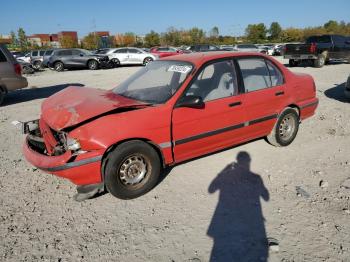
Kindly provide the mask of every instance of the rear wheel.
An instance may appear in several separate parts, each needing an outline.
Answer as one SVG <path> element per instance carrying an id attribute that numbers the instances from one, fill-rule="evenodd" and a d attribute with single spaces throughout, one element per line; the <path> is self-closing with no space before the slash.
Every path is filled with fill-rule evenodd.
<path id="1" fill-rule="evenodd" d="M 317 59 L 314 60 L 314 67 L 319 68 L 323 67 L 326 63 L 327 58 L 325 54 L 323 53 L 321 54 L 319 54 Z"/>
<path id="2" fill-rule="evenodd" d="M 157 183 L 161 170 L 161 166 L 159 157 L 156 151 L 151 146 L 144 142 L 136 140 L 126 142 L 116 147 L 107 157 L 104 175 L 105 175 L 105 184 L 108 191 L 115 197 L 123 199 L 130 199 L 138 197 L 150 191 Z"/>
<path id="3" fill-rule="evenodd" d="M 153 61 L 154 60 L 150 57 L 146 57 L 143 62 L 144 67 L 145 66 L 149 63 Z"/>
<path id="4" fill-rule="evenodd" d="M 32 67 L 36 70 L 39 70 L 41 67 L 41 63 L 42 65 L 41 61 L 34 61 L 32 66 L 34 66 Z"/>
<path id="5" fill-rule="evenodd" d="M 4 101 L 5 96 L 5 92 L 0 86 L 0 107 Z"/>
<path id="6" fill-rule="evenodd" d="M 87 62 L 89 63 L 87 64 L 89 69 L 92 70 L 94 70 L 98 69 L 98 62 L 95 60 L 91 60 Z"/>
<path id="7" fill-rule="evenodd" d="M 61 62 L 55 62 L 54 65 L 54 69 L 59 72 L 64 70 L 64 64 Z"/>
<path id="8" fill-rule="evenodd" d="M 296 136 L 298 131 L 299 125 L 299 116 L 296 110 L 295 110 L 291 108 L 286 108 L 280 115 L 273 129 L 269 135 L 267 137 L 268 142 L 273 145 L 276 146 L 280 147 L 282 146 L 286 146 L 292 143 Z"/>

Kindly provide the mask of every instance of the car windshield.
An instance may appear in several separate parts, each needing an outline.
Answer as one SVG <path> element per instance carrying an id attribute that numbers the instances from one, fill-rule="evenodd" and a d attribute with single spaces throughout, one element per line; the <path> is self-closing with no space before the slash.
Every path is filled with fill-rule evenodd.
<path id="1" fill-rule="evenodd" d="M 193 68 L 191 63 L 179 61 L 154 61 L 138 71 L 114 89 L 113 92 L 119 95 L 144 102 L 154 104 L 161 104 L 166 102 L 176 92 L 192 70 Z"/>

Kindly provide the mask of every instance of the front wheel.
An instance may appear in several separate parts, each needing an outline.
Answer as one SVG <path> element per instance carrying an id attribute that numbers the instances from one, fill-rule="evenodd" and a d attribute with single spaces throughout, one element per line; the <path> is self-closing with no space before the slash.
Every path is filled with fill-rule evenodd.
<path id="1" fill-rule="evenodd" d="M 286 108 L 280 115 L 276 123 L 271 132 L 267 137 L 268 142 L 271 144 L 275 146 L 281 147 L 282 146 L 286 146 L 292 143 L 296 136 L 298 131 L 299 125 L 299 116 L 296 110 L 295 110 L 291 108 Z"/>
<path id="2" fill-rule="evenodd" d="M 154 60 L 150 57 L 146 57 L 143 62 L 144 67 L 145 66 L 149 63 L 153 61 Z"/>
<path id="3" fill-rule="evenodd" d="M 88 63 L 88 68 L 91 70 L 97 70 L 98 68 L 98 62 L 95 60 L 90 60 Z"/>
<path id="4" fill-rule="evenodd" d="M 158 181 L 161 170 L 161 166 L 159 157 L 156 151 L 151 146 L 144 142 L 136 140 L 126 142 L 116 147 L 107 157 L 104 175 L 105 175 L 105 184 L 108 191 L 114 196 L 121 199 L 132 199 L 143 195 L 152 189 Z"/>
<path id="5" fill-rule="evenodd" d="M 41 68 L 42 64 L 42 62 L 40 61 L 34 61 L 32 66 L 34 66 L 32 67 L 36 70 L 39 70 Z"/>

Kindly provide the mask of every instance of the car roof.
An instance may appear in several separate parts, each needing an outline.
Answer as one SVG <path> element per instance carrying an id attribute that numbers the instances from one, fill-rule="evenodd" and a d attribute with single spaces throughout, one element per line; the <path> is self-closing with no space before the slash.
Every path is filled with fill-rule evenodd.
<path id="1" fill-rule="evenodd" d="M 171 60 L 189 62 L 195 65 L 196 66 L 200 66 L 203 64 L 212 60 L 234 57 L 248 56 L 252 56 L 256 57 L 257 56 L 267 58 L 269 57 L 265 55 L 260 53 L 244 52 L 221 51 L 215 51 L 209 52 L 211 51 L 207 52 L 202 52 L 186 54 L 179 54 L 179 55 L 162 58 L 161 60 Z"/>

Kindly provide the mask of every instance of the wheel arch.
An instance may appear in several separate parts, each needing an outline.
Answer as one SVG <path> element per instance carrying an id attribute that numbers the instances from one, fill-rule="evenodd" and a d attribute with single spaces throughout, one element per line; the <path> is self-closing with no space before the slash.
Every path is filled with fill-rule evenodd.
<path id="1" fill-rule="evenodd" d="M 0 91 L 3 91 L 6 95 L 8 92 L 8 91 L 5 85 L 4 84 L 0 84 Z"/>
<path id="2" fill-rule="evenodd" d="M 117 142 L 114 144 L 113 144 L 106 149 L 102 157 L 101 162 L 101 179 L 103 183 L 104 181 L 104 173 L 107 162 L 107 158 L 108 154 L 120 145 L 126 142 L 133 141 L 140 141 L 145 143 L 149 145 L 156 151 L 158 155 L 160 160 L 161 160 L 161 164 L 163 168 L 166 166 L 164 156 L 161 149 L 157 144 L 150 140 L 145 138 L 129 138 Z"/>

